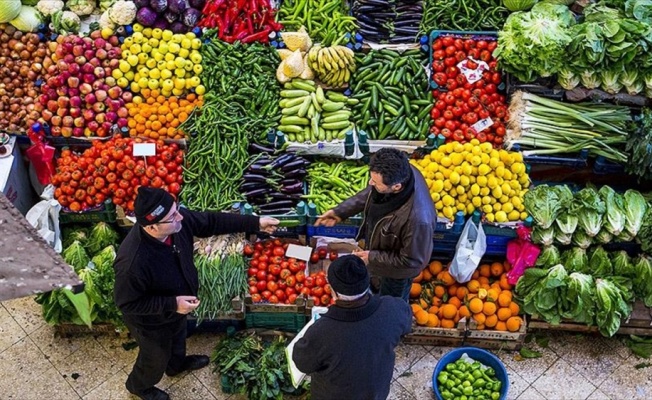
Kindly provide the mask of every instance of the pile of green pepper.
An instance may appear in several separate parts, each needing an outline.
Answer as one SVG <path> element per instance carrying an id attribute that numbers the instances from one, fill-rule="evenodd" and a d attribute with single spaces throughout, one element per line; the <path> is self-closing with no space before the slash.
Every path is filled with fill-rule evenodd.
<path id="1" fill-rule="evenodd" d="M 303 198 L 314 203 L 317 208 L 317 212 L 321 214 L 335 207 L 345 200 L 361 191 L 367 187 L 370 178 L 368 165 L 360 165 L 351 161 L 335 163 L 317 162 L 312 164 L 307 170 L 308 174 L 307 179 L 309 186 L 308 194 L 303 196 Z"/>
<path id="2" fill-rule="evenodd" d="M 450 363 L 440 372 L 437 378 L 439 393 L 444 400 L 500 400 L 501 381 L 497 379 L 494 368 L 484 366 L 483 364 L 477 361 L 470 363 L 460 358 L 457 362 Z"/>
<path id="3" fill-rule="evenodd" d="M 433 30 L 450 30 L 473 31 L 491 30 L 496 31 L 502 29 L 506 19 L 510 13 L 502 4 L 502 0 L 462 0 L 458 1 L 442 0 L 424 0 L 423 16 L 420 27 L 421 34 L 428 34 Z"/>

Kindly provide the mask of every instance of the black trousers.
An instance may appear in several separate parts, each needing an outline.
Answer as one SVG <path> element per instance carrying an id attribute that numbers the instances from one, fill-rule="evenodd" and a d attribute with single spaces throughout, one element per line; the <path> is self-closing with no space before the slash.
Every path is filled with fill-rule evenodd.
<path id="1" fill-rule="evenodd" d="M 139 346 L 139 352 L 133 368 L 126 382 L 127 389 L 134 393 L 139 393 L 157 384 L 161 379 L 165 371 L 177 372 L 181 371 L 186 354 L 186 341 L 187 319 L 184 315 L 179 321 L 162 328 L 152 329 L 140 329 L 125 321 L 128 328 Z"/>

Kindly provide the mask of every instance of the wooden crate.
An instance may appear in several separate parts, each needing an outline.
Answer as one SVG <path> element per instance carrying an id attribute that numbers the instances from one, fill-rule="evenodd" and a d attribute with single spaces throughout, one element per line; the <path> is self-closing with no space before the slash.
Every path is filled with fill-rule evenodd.
<path id="1" fill-rule="evenodd" d="M 476 330 L 474 321 L 467 323 L 465 319 L 461 319 L 457 327 L 453 329 L 437 328 L 431 328 L 413 325 L 412 332 L 403 338 L 404 343 L 409 344 L 444 346 L 452 347 L 471 346 L 487 349 L 498 350 L 517 350 L 521 348 L 524 343 L 527 330 L 525 320 L 518 332 L 506 332 L 490 330 Z"/>
<path id="2" fill-rule="evenodd" d="M 97 324 L 93 324 L 92 329 L 85 325 L 67 324 L 59 324 L 54 326 L 55 330 L 55 335 L 64 338 L 81 335 L 93 334 L 108 335 L 112 334 L 124 338 L 129 337 L 129 332 L 127 328 L 117 329 L 115 325 L 107 323 L 99 323 Z"/>
<path id="3" fill-rule="evenodd" d="M 621 322 L 620 328 L 616 334 L 647 336 L 652 336 L 652 309 L 647 307 L 640 301 L 635 301 L 632 313 L 627 319 Z M 559 325 L 552 325 L 541 319 L 536 315 L 531 317 L 528 326 L 533 329 L 552 330 L 585 333 L 599 333 L 598 326 L 588 326 L 588 325 L 566 320 L 562 321 Z"/>

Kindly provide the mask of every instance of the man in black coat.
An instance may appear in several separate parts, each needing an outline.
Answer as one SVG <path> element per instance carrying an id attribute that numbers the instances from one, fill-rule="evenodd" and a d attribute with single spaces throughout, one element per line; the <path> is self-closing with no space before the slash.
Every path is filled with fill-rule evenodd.
<path id="1" fill-rule="evenodd" d="M 302 338 L 297 341 L 293 350 L 293 360 L 299 370 L 311 376 L 311 396 L 312 400 L 329 399 L 370 399 L 377 400 L 386 399 L 389 392 L 395 361 L 395 349 L 402 336 L 410 332 L 412 317 L 411 307 L 399 298 L 388 296 L 372 296 L 369 291 L 369 275 L 363 260 L 356 256 L 350 255 L 338 258 L 329 267 L 327 275 L 336 303 L 310 327 Z"/>
<path id="2" fill-rule="evenodd" d="M 196 297 L 199 285 L 198 274 L 193 261 L 193 237 L 207 237 L 227 233 L 265 231 L 272 233 L 279 221 L 271 218 L 210 212 L 195 212 L 179 208 L 170 194 L 160 189 L 140 187 L 135 203 L 136 224 L 131 230 L 119 248 L 114 265 L 116 276 L 114 293 L 116 304 L 122 312 L 124 321 L 139 346 L 139 354 L 126 383 L 128 391 L 144 400 L 169 400 L 167 393 L 155 387 L 165 373 L 171 377 L 186 371 L 202 368 L 209 364 L 209 357 L 202 355 L 186 356 L 186 339 L 187 315 L 199 306 L 200 300 Z"/>

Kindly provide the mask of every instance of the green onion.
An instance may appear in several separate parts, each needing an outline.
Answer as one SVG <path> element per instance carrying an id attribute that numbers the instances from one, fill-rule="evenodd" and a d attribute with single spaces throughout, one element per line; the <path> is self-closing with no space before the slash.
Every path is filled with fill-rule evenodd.
<path id="1" fill-rule="evenodd" d="M 505 142 L 509 150 L 516 145 L 529 149 L 522 152 L 524 156 L 575 153 L 585 149 L 593 156 L 602 156 L 609 160 L 621 163 L 626 161 L 627 157 L 623 150 L 627 139 L 627 128 L 632 119 L 630 111 L 627 107 L 598 103 L 584 103 L 576 104 L 564 103 L 544 98 L 525 92 L 515 92 L 510 107 L 510 116 L 509 129 Z"/>

